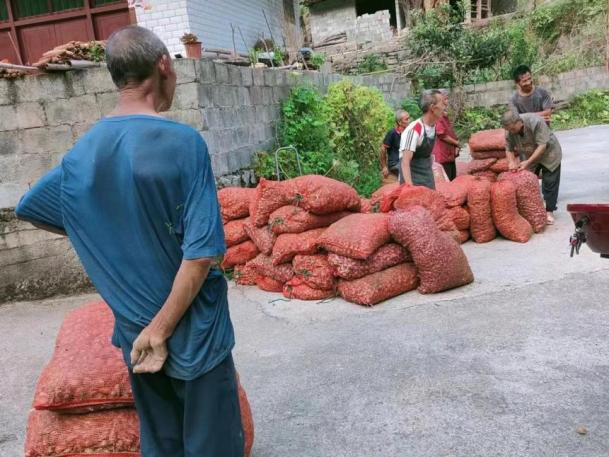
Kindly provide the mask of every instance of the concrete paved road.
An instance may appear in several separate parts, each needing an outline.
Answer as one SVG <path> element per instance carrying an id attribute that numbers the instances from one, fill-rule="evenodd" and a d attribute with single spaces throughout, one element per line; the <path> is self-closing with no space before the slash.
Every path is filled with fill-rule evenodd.
<path id="1" fill-rule="evenodd" d="M 569 259 L 567 242 L 573 226 L 564 208 L 567 202 L 609 202 L 609 167 L 606 156 L 609 145 L 609 126 L 600 126 L 560 133 L 564 152 L 562 189 L 557 224 L 525 245 L 500 240 L 484 245 L 467 243 L 464 247 L 476 276 L 474 285 L 429 297 L 412 292 L 368 310 L 337 299 L 328 303 L 288 302 L 253 288 L 231 286 L 230 303 L 237 334 L 236 361 L 253 408 L 257 430 L 253 457 L 522 456 L 609 456 L 609 263 L 583 247 L 580 257 Z M 96 297 L 84 296 L 0 306 L 0 457 L 22 456 L 25 422 L 37 376 L 51 353 L 54 338 L 65 312 Z M 575 432 L 582 425 L 590 431 L 585 436 Z"/>

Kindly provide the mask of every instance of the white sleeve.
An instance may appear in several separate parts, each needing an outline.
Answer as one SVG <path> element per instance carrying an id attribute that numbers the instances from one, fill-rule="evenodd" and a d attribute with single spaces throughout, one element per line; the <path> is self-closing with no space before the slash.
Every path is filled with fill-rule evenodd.
<path id="1" fill-rule="evenodd" d="M 400 141 L 400 146 L 399 157 L 401 158 L 404 150 L 408 150 L 413 152 L 416 151 L 420 135 L 416 132 L 414 128 L 406 130 L 402 133 Z"/>

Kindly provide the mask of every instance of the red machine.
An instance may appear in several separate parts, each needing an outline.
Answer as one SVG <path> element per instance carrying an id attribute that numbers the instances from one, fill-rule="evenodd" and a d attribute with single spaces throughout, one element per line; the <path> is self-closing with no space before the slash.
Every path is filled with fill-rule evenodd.
<path id="1" fill-rule="evenodd" d="M 604 258 L 609 258 L 609 204 L 568 204 L 567 209 L 571 215 L 575 224 L 575 232 L 571 237 L 570 241 L 571 247 L 571 258 L 575 252 L 579 254 L 580 247 L 585 242 L 592 251 L 599 253 Z"/>

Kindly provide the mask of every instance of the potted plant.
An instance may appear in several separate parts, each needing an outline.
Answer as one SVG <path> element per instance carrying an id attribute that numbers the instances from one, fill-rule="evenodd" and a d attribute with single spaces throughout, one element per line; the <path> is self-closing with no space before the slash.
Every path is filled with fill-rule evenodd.
<path id="1" fill-rule="evenodd" d="M 180 38 L 185 47 L 186 53 L 187 58 L 200 59 L 202 50 L 202 43 L 198 39 L 196 35 L 192 33 L 186 33 Z"/>

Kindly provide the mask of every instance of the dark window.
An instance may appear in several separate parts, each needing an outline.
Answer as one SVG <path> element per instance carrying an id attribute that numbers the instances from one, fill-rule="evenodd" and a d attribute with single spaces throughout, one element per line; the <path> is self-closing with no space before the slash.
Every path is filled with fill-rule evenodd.
<path id="1" fill-rule="evenodd" d="M 0 22 L 3 21 L 7 21 L 8 19 L 8 10 L 6 4 L 7 3 L 3 0 L 0 0 Z"/>
<path id="2" fill-rule="evenodd" d="M 12 3 L 14 13 L 16 18 L 23 18 L 33 16 L 41 15 L 73 9 L 84 8 L 84 0 L 13 0 Z"/>
<path id="3" fill-rule="evenodd" d="M 395 4 L 395 0 L 356 0 L 356 13 L 358 17 L 365 14 L 373 14 L 379 11 L 388 10 L 390 14 L 390 26 L 397 27 Z"/>
<path id="4" fill-rule="evenodd" d="M 283 0 L 284 12 L 284 16 L 286 20 L 287 21 L 292 24 L 295 24 L 295 12 L 294 1 L 292 0 Z"/>
<path id="5" fill-rule="evenodd" d="M 121 3 L 125 1 L 123 0 L 93 0 L 93 5 L 91 6 L 97 7 L 105 5 L 112 4 Z"/>

